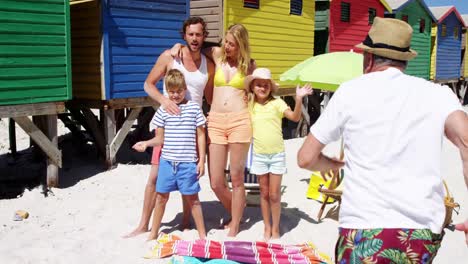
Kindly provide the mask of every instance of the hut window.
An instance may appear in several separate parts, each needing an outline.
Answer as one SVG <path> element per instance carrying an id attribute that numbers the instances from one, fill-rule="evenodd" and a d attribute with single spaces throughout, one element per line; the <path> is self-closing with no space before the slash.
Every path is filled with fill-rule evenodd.
<path id="1" fill-rule="evenodd" d="M 419 31 L 420 33 L 424 33 L 425 31 L 426 24 L 425 23 L 425 19 L 421 18 L 419 22 Z"/>
<path id="2" fill-rule="evenodd" d="M 244 0 L 244 7 L 250 8 L 259 9 L 259 1 L 261 0 Z"/>
<path id="3" fill-rule="evenodd" d="M 459 30 L 458 26 L 455 26 L 454 29 L 454 39 L 458 39 L 459 37 Z"/>
<path id="4" fill-rule="evenodd" d="M 341 2 L 341 19 L 339 19 L 343 22 L 350 22 L 350 14 L 351 4 L 347 2 Z"/>
<path id="5" fill-rule="evenodd" d="M 373 24 L 374 18 L 375 18 L 377 13 L 375 8 L 369 8 L 368 11 L 368 24 L 371 25 Z"/>
<path id="6" fill-rule="evenodd" d="M 407 23 L 408 23 L 409 19 L 408 15 L 402 15 L 402 16 L 401 20 L 406 22 Z"/>
<path id="7" fill-rule="evenodd" d="M 442 37 L 446 37 L 447 35 L 447 28 L 445 23 L 441 25 L 441 35 Z"/>
<path id="8" fill-rule="evenodd" d="M 302 0 L 291 0 L 290 3 L 290 14 L 295 15 L 299 15 L 299 17 L 302 13 Z"/>

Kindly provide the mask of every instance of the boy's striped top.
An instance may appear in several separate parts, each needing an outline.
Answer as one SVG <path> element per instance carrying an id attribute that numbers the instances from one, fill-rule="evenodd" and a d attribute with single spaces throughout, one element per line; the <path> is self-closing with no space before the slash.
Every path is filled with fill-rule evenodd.
<path id="1" fill-rule="evenodd" d="M 197 127 L 205 125 L 206 121 L 199 105 L 189 100 L 186 104 L 180 104 L 179 107 L 181 111 L 180 115 L 170 115 L 160 106 L 152 120 L 153 124 L 158 127 L 164 128 L 164 143 L 161 154 L 161 157 L 169 161 L 182 162 L 194 162 L 198 161 L 196 143 L 196 131 Z"/>

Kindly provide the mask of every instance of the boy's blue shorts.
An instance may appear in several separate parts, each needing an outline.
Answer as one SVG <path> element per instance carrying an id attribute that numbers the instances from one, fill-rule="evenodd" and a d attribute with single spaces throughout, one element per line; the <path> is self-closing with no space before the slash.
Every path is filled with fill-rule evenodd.
<path id="1" fill-rule="evenodd" d="M 161 158 L 160 161 L 158 175 L 156 185 L 156 191 L 160 193 L 168 193 L 179 190 L 180 193 L 184 195 L 190 195 L 197 194 L 201 190 L 197 176 L 197 162 L 177 162 L 169 161 L 165 159 Z"/>

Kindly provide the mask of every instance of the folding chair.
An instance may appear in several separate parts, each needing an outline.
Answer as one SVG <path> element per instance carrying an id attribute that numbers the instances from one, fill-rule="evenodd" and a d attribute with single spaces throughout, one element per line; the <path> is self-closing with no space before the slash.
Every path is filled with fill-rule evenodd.
<path id="1" fill-rule="evenodd" d="M 335 200 L 340 204 L 341 202 L 341 197 L 344 191 L 340 187 L 342 181 L 344 176 L 343 169 L 340 169 L 336 174 L 331 171 L 325 174 L 331 177 L 332 175 L 328 189 L 322 185 L 318 188 L 318 192 L 322 194 L 324 198 L 322 205 L 319 211 L 317 216 L 317 220 L 320 221 L 326 206 L 329 202 L 330 197 Z M 344 145 L 342 140 L 340 151 L 340 155 L 339 159 L 343 161 L 344 155 Z"/>

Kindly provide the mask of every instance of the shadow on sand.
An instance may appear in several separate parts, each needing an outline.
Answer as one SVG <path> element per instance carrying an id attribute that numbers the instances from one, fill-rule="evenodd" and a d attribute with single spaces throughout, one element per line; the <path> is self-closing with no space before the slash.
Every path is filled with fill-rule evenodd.
<path id="1" fill-rule="evenodd" d="M 9 199 L 18 197 L 22 195 L 26 189 L 30 190 L 39 186 L 43 186 L 43 192 L 46 197 L 49 192 L 45 187 L 46 179 L 46 164 L 41 152 L 37 150 L 33 147 L 17 152 L 15 156 L 10 153 L 0 155 L 0 199 Z M 71 133 L 59 136 L 58 145 L 62 153 L 62 162 L 63 166 L 59 170 L 59 184 L 58 188 L 69 188 L 84 180 L 106 171 L 105 163 L 103 159 L 99 156 L 96 148 L 92 142 L 82 142 L 73 137 Z M 118 152 L 116 159 L 116 163 L 125 164 L 150 164 L 152 149 L 149 148 L 145 153 L 139 153 L 132 150 L 131 147 L 135 140 L 130 132 Z"/>
<path id="2" fill-rule="evenodd" d="M 213 229 L 224 229 L 224 224 L 229 217 L 219 201 L 209 201 L 207 202 L 202 202 L 203 211 L 204 215 L 205 227 L 208 232 Z M 319 224 L 316 220 L 311 218 L 309 215 L 297 208 L 288 208 L 286 203 L 282 203 L 281 221 L 281 225 L 280 227 L 282 235 L 286 234 L 293 230 L 297 227 L 301 219 L 313 224 Z M 263 221 L 261 214 L 260 207 L 249 207 L 244 210 L 244 213 L 240 227 L 241 231 L 248 230 L 257 223 Z M 160 231 L 167 233 L 170 233 L 180 229 L 182 221 L 182 212 L 179 212 L 170 222 L 162 222 Z M 195 228 L 195 226 L 192 219 L 191 224 L 191 228 Z"/>

